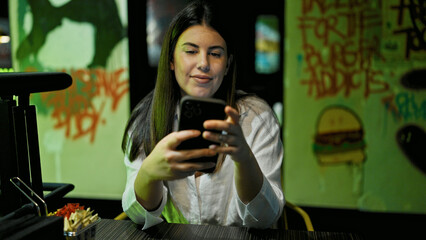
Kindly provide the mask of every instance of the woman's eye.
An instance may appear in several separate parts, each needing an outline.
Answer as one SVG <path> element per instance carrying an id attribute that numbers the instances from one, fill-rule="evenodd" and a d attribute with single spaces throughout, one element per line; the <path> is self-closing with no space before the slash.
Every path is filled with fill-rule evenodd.
<path id="1" fill-rule="evenodd" d="M 187 54 L 194 54 L 197 52 L 194 50 L 189 50 L 185 51 Z"/>
<path id="2" fill-rule="evenodd" d="M 221 57 L 221 53 L 211 52 L 210 55 L 212 55 L 214 57 L 219 57 L 217 58 Z"/>

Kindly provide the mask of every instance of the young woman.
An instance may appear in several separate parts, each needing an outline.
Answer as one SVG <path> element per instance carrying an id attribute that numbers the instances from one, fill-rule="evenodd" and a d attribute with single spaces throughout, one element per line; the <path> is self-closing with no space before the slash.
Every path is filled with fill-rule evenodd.
<path id="1" fill-rule="evenodd" d="M 283 152 L 279 126 L 271 109 L 264 101 L 252 95 L 244 94 L 235 90 L 236 72 L 236 64 L 231 34 L 234 29 L 228 29 L 225 22 L 221 20 L 224 16 L 224 12 L 207 1 L 194 1 L 179 13 L 173 20 L 163 42 L 155 89 L 143 99 L 133 111 L 125 131 L 122 148 L 125 153 L 125 164 L 127 171 L 127 181 L 122 200 L 123 210 L 136 223 L 144 225 L 143 230 L 159 223 L 165 219 L 169 222 L 180 223 L 230 225 L 264 228 L 271 227 L 280 217 L 285 202 L 281 186 L 281 167 Z M 226 120 L 209 120 L 204 122 L 204 126 L 207 131 L 201 132 L 194 130 L 177 131 L 179 100 L 185 95 L 220 98 L 226 101 L 227 105 L 224 110 L 227 116 Z M 205 149 L 183 150 L 175 149 L 183 141 L 200 136 L 217 143 Z M 191 162 L 186 160 L 219 154 L 218 163 L 204 162 Z M 215 172 L 208 174 L 204 174 L 198 171 L 215 167 Z M 208 130 L 215 130 L 228 133 L 224 135 Z"/>

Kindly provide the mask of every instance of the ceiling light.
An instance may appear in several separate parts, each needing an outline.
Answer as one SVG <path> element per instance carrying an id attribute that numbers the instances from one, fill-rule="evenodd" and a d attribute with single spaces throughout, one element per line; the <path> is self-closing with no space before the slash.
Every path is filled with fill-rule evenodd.
<path id="1" fill-rule="evenodd" d="M 10 37 L 9 36 L 1 35 L 0 36 L 0 44 L 4 43 L 8 43 L 10 41 Z"/>

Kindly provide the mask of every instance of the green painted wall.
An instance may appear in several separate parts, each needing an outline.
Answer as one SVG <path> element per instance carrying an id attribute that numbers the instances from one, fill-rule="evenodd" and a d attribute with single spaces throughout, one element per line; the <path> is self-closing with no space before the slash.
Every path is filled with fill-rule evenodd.
<path id="1" fill-rule="evenodd" d="M 66 90 L 31 95 L 31 102 L 36 105 L 43 181 L 70 183 L 75 184 L 75 189 L 66 196 L 84 198 L 121 199 L 126 177 L 123 162 L 123 155 L 120 148 L 124 127 L 129 116 L 128 71 L 127 4 L 125 0 L 90 1 L 76 0 L 70 1 L 20 0 L 11 0 L 9 4 L 12 44 L 13 69 L 18 72 L 29 71 L 61 71 L 69 73 L 73 79 L 73 84 Z"/>
<path id="2" fill-rule="evenodd" d="M 287 199 L 301 205 L 359 209 L 363 210 L 416 213 L 426 213 L 426 153 L 426 93 L 424 72 L 408 78 L 403 77 L 414 70 L 424 71 L 426 67 L 426 45 L 424 16 L 418 15 L 423 7 L 400 0 L 380 1 L 323 1 L 304 0 L 300 1 L 286 1 L 285 9 L 284 122 L 285 161 L 284 168 L 284 189 Z M 327 146 L 327 140 L 335 143 Z"/>
<path id="3" fill-rule="evenodd" d="M 426 68 L 425 36 L 416 36 L 416 30 L 425 32 L 425 25 L 415 13 L 419 6 L 399 4 L 406 1 L 323 1 L 304 0 L 300 1 L 286 1 L 285 12 L 284 119 L 284 189 L 287 199 L 300 205 L 348 208 L 376 211 L 426 213 L 426 189 L 425 156 L 422 146 L 426 146 L 426 93 L 423 76 L 414 87 L 404 80 L 411 71 Z M 123 0 L 97 1 L 43 1 L 13 0 L 9 3 L 14 71 L 66 71 L 73 77 L 73 84 L 68 90 L 33 95 L 31 99 L 36 106 L 43 176 L 45 182 L 71 182 L 77 187 L 68 195 L 76 197 L 120 199 L 125 183 L 125 172 L 120 144 L 123 129 L 129 115 L 128 76 L 128 40 L 125 31 L 127 24 L 127 2 Z M 327 140 L 333 140 L 334 146 L 324 145 Z M 343 140 L 352 135 L 351 145 Z"/>

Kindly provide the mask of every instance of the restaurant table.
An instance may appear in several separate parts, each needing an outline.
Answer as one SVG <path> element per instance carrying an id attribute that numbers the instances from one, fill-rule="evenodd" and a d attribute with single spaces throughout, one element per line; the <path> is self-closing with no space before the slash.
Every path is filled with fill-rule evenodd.
<path id="1" fill-rule="evenodd" d="M 255 240 L 272 239 L 293 239 L 297 240 L 302 239 L 351 239 L 356 240 L 365 238 L 361 235 L 356 233 L 344 232 L 326 232 L 316 231 L 312 232 L 295 230 L 273 229 L 256 229 L 240 227 L 221 226 L 209 225 L 174 224 L 164 222 L 145 230 L 141 230 L 142 226 L 134 224 L 131 220 L 122 220 L 102 219 L 97 226 L 96 231 L 96 239 L 124 239 L 128 240 L 139 239 L 220 239 L 251 239 Z"/>

